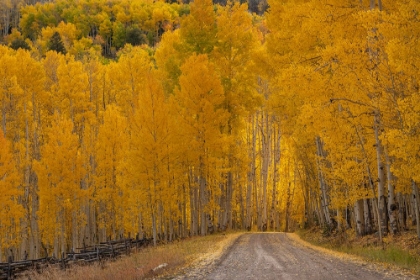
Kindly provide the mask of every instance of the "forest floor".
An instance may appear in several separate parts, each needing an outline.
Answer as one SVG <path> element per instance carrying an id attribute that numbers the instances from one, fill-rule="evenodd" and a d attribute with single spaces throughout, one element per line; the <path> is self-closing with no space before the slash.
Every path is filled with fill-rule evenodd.
<path id="1" fill-rule="evenodd" d="M 212 261 L 218 259 L 223 253 L 237 238 L 242 233 L 233 232 L 231 233 L 216 234 L 202 237 L 198 236 L 185 239 L 166 244 L 161 244 L 155 247 L 151 246 L 140 249 L 129 256 L 122 256 L 115 260 L 111 260 L 100 263 L 94 263 L 90 265 L 78 266 L 74 266 L 64 271 L 57 268 L 46 269 L 40 274 L 33 272 L 21 279 L 42 280 L 112 280 L 150 279 L 157 278 L 172 278 L 170 275 L 180 274 L 186 268 L 193 266 L 197 263 L 206 263 L 210 265 Z"/>
<path id="2" fill-rule="evenodd" d="M 415 227 L 395 235 L 389 234 L 383 238 L 383 244 L 381 244 L 377 234 L 368 235 L 361 237 L 357 237 L 353 229 L 349 229 L 344 232 L 336 232 L 327 235 L 318 227 L 305 230 L 300 230 L 296 233 L 304 240 L 315 246 L 320 250 L 329 249 L 337 254 L 344 253 L 348 256 L 352 256 L 367 262 L 374 262 L 386 267 L 406 270 L 415 275 L 420 279 L 420 241 L 417 237 Z"/>
<path id="3" fill-rule="evenodd" d="M 411 231 L 405 232 L 399 236 L 389 236 L 384 239 L 384 251 L 378 242 L 378 238 L 373 235 L 360 238 L 352 236 L 350 230 L 344 234 L 337 234 L 326 237 L 318 227 L 296 233 L 234 233 L 218 234 L 202 237 L 195 237 L 153 247 L 144 248 L 129 256 L 124 256 L 114 261 L 84 266 L 73 267 L 64 271 L 57 269 L 46 270 L 41 274 L 32 274 L 29 278 L 35 280 L 54 279 L 158 279 L 294 279 L 399 279 L 419 279 L 420 264 L 419 260 L 420 246 L 415 234 Z M 307 241 L 302 240 L 300 236 Z"/>
<path id="4" fill-rule="evenodd" d="M 247 233 L 240 236 L 225 252 L 219 259 L 212 261 L 210 266 L 208 262 L 199 263 L 179 275 L 175 279 L 288 279 L 317 279 L 321 280 L 344 279 L 367 279 L 371 280 L 388 279 L 419 279 L 414 274 L 397 268 L 366 261 L 356 257 L 352 257 L 347 254 L 340 253 L 314 246 L 302 240 L 295 233 Z"/>

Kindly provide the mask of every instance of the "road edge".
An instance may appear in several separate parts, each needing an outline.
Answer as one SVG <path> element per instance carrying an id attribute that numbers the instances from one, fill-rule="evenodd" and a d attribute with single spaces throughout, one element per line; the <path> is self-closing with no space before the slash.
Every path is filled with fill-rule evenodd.
<path id="1" fill-rule="evenodd" d="M 358 265 L 360 265 L 374 271 L 379 271 L 400 277 L 411 277 L 408 279 L 420 279 L 420 276 L 414 274 L 410 271 L 390 264 L 378 262 L 371 262 L 364 259 L 358 256 L 336 251 L 318 246 L 312 244 L 304 240 L 299 236 L 295 233 L 285 233 L 288 238 L 294 243 L 321 253 L 325 255 L 331 256 L 339 259 L 349 261 Z"/>
<path id="2" fill-rule="evenodd" d="M 240 237 L 246 234 L 246 232 L 237 232 L 235 233 L 230 233 L 226 234 L 226 239 L 220 242 L 218 242 L 217 247 L 214 251 L 206 253 L 201 255 L 186 267 L 182 268 L 179 272 L 171 276 L 170 275 L 170 279 L 186 279 L 199 276 L 198 273 L 202 274 L 203 273 L 208 274 L 212 268 L 222 261 L 224 257 L 228 254 L 231 248 L 236 244 Z"/>

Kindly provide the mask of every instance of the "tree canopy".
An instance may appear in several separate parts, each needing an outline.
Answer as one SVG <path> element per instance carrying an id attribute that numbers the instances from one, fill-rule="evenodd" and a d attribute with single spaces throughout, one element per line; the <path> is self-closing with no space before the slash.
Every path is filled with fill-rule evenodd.
<path id="1" fill-rule="evenodd" d="M 408 228 L 408 216 L 417 224 L 420 238 L 418 187 L 420 102 L 418 80 L 420 65 L 419 44 L 419 3 L 415 1 L 297 0 L 263 2 L 250 6 L 232 0 L 221 6 L 208 0 L 197 0 L 190 4 L 139 0 L 56 1 L 19 6 L 21 17 L 18 25 L 1 23 L 4 44 L 0 47 L 0 262 L 11 252 L 20 259 L 26 251 L 31 259 L 53 253 L 57 256 L 71 249 L 124 236 L 153 237 L 156 242 L 232 229 L 289 230 L 310 225 L 320 226 L 328 233 L 353 227 L 360 236 L 378 231 L 381 237 Z"/>

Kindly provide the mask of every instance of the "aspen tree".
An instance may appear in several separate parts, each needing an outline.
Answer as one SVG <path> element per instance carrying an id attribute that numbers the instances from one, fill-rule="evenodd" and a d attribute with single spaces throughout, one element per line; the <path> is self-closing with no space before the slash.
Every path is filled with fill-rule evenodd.
<path id="1" fill-rule="evenodd" d="M 188 158 L 192 159 L 190 163 L 194 170 L 191 175 L 197 179 L 197 185 L 193 187 L 193 193 L 199 194 L 200 232 L 201 235 L 206 235 L 209 223 L 208 218 L 210 214 L 208 207 L 209 197 L 209 187 L 213 186 L 208 180 L 209 175 L 214 171 L 210 168 L 217 165 L 210 164 L 222 153 L 225 141 L 220 129 L 226 126 L 226 122 L 229 115 L 221 106 L 224 98 L 222 86 L 220 80 L 215 71 L 213 64 L 209 63 L 208 59 L 206 55 L 192 55 L 184 64 L 181 68 L 182 72 L 180 79 L 180 90 L 176 92 L 175 99 L 179 107 L 179 111 L 182 117 L 182 126 L 181 126 L 183 138 L 190 149 L 191 153 Z"/>
<path id="2" fill-rule="evenodd" d="M 216 15 L 213 8 L 213 4 L 211 0 L 197 0 L 190 4 L 190 14 L 181 21 L 180 35 L 183 41 L 183 51 L 186 53 L 209 54 L 213 49 L 216 43 L 216 34 L 217 30 L 216 21 Z"/>
<path id="3" fill-rule="evenodd" d="M 19 175 L 9 141 L 4 136 L 2 131 L 0 131 L 0 147 L 2 147 L 0 153 L 0 214 L 2 218 L 0 221 L 0 261 L 5 261 L 7 254 L 6 252 L 13 247 L 17 247 L 20 241 L 19 238 L 19 233 L 21 232 L 20 225 L 20 221 L 25 213 L 23 207 L 17 202 L 19 202 L 18 198 L 23 194 L 23 190 L 19 186 Z"/>
<path id="4" fill-rule="evenodd" d="M 10 123 L 14 118 L 13 114 L 13 110 L 16 106 L 17 97 L 21 94 L 21 90 L 18 84 L 16 74 L 18 70 L 17 67 L 17 58 L 14 52 L 10 49 L 4 46 L 0 46 L 0 91 L 1 113 L 1 127 L 3 134 L 7 137 L 12 135 L 9 135 L 15 132 L 10 130 L 12 129 L 12 124 Z"/>
<path id="5" fill-rule="evenodd" d="M 245 227 L 248 231 L 252 229 L 253 208 L 253 195 L 254 189 L 256 185 L 255 183 L 256 177 L 256 135 L 257 131 L 255 118 L 254 114 L 248 117 L 249 120 L 247 126 L 247 140 L 249 159 L 247 179 L 246 210 L 246 220 Z"/>
<path id="6" fill-rule="evenodd" d="M 168 108 L 166 104 L 165 98 L 162 86 L 154 76 L 154 72 L 150 70 L 145 75 L 144 87 L 140 92 L 136 102 L 137 106 L 135 113 L 130 120 L 130 148 L 124 160 L 128 161 L 126 168 L 130 178 L 125 179 L 133 182 L 131 188 L 139 188 L 140 194 L 144 201 L 147 201 L 147 205 L 144 209 L 144 214 L 151 216 L 151 228 L 155 246 L 158 238 L 163 238 L 164 233 L 167 238 L 167 233 L 165 229 L 167 225 L 166 221 L 170 221 L 174 217 L 169 216 L 170 210 L 173 206 L 171 200 L 175 194 L 175 190 L 168 181 L 171 162 L 171 155 L 170 144 L 171 138 L 169 124 Z"/>
<path id="7" fill-rule="evenodd" d="M 25 214 L 22 220 L 22 227 L 28 230 L 23 230 L 22 235 L 22 241 L 19 255 L 24 255 L 25 251 L 31 257 L 38 256 L 39 245 L 37 242 L 38 228 L 36 220 L 36 213 L 38 206 L 36 178 L 32 169 L 32 165 L 33 159 L 39 158 L 39 142 L 41 122 L 41 109 L 44 98 L 43 83 L 43 74 L 41 64 L 32 58 L 28 51 L 20 49 L 13 54 L 15 57 L 15 67 L 8 67 L 9 74 L 4 76 L 3 84 L 4 96 L 8 102 L 2 105 L 9 103 L 10 108 L 4 108 L 3 117 L 4 130 L 13 141 L 13 148 L 21 175 L 21 184 L 24 189 L 24 193 L 20 200 L 25 210 Z M 13 75 L 14 84 L 18 87 L 13 90 L 11 81 L 7 81 L 9 75 Z M 12 130 L 8 131 L 7 122 L 10 122 Z"/>
<path id="8" fill-rule="evenodd" d="M 39 192 L 40 202 L 38 214 L 41 240 L 45 250 L 49 253 L 53 252 L 57 256 L 61 255 L 61 252 L 67 252 L 72 248 L 79 246 L 77 238 L 79 233 L 80 226 L 86 218 L 80 208 L 86 192 L 80 188 L 80 184 L 83 174 L 81 159 L 77 135 L 73 133 L 73 122 L 69 119 L 55 113 L 52 125 L 48 128 L 44 146 L 41 149 L 42 157 L 34 166 L 39 182 Z"/>
<path id="9" fill-rule="evenodd" d="M 101 242 L 106 241 L 108 237 L 118 238 L 118 230 L 125 228 L 123 223 L 124 207 L 124 195 L 126 191 L 117 181 L 119 176 L 118 169 L 123 159 L 124 148 L 126 147 L 126 140 L 127 119 L 119 112 L 119 108 L 114 105 L 110 105 L 103 113 L 103 123 L 100 125 L 95 147 L 95 156 L 96 166 L 95 166 L 93 199 L 96 201 L 95 213 L 96 211 L 97 225 L 91 226 L 98 226 L 99 232 L 99 239 Z"/>
<path id="10" fill-rule="evenodd" d="M 253 58 L 257 44 L 257 33 L 252 23 L 252 19 L 247 10 L 247 6 L 236 3 L 230 2 L 224 7 L 220 7 L 217 17 L 217 30 L 216 35 L 217 43 L 211 55 L 218 66 L 225 95 L 224 108 L 229 112 L 230 116 L 226 130 L 227 135 L 231 137 L 231 142 L 228 154 L 228 169 L 233 169 L 233 163 L 237 154 L 241 152 L 234 148 L 238 146 L 233 142 L 238 142 L 238 133 L 243 125 L 241 122 L 248 112 L 253 110 L 258 104 L 258 99 L 255 89 L 257 80 L 254 69 Z M 234 188 L 232 171 L 228 171 L 226 183 L 223 185 L 225 193 L 224 198 L 226 209 L 223 209 L 225 214 L 221 224 L 222 228 L 232 228 L 232 200 Z"/>
<path id="11" fill-rule="evenodd" d="M 147 51 L 139 47 L 129 47 L 124 54 L 122 54 L 118 62 L 112 64 L 112 75 L 109 75 L 109 81 L 113 86 L 112 92 L 114 100 L 113 101 L 123 108 L 123 112 L 125 112 L 127 117 L 133 114 L 136 109 L 136 102 L 142 89 L 142 85 L 145 81 L 144 77 L 151 67 L 152 66 L 150 57 Z"/>

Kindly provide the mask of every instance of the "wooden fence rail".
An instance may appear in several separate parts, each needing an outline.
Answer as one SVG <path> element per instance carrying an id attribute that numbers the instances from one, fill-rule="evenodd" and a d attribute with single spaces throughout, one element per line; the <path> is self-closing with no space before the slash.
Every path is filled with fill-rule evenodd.
<path id="1" fill-rule="evenodd" d="M 41 274 L 45 268 L 50 267 L 58 266 L 62 269 L 65 269 L 75 264 L 86 264 L 108 259 L 113 259 L 121 255 L 129 255 L 134 248 L 138 249 L 142 247 L 147 246 L 152 243 L 152 239 L 123 239 L 114 241 L 104 242 L 96 245 L 86 246 L 82 248 L 76 248 L 76 252 L 69 252 L 65 254 L 63 253 L 60 260 L 54 257 L 48 257 L 39 259 L 19 261 L 14 262 L 10 256 L 7 263 L 0 263 L 0 280 L 9 280 L 14 279 L 17 277 L 26 275 L 30 271 L 36 271 Z"/>

